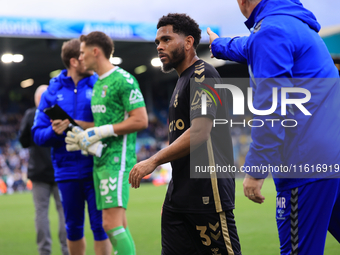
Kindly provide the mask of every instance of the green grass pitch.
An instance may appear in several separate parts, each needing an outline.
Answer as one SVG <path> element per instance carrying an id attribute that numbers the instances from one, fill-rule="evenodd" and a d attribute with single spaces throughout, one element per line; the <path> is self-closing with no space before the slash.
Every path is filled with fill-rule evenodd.
<path id="1" fill-rule="evenodd" d="M 242 180 L 237 180 L 236 193 L 236 207 L 235 214 L 243 255 L 270 255 L 279 254 L 279 243 L 275 220 L 275 188 L 272 180 L 269 179 L 265 181 L 262 193 L 266 198 L 265 203 L 261 205 L 255 204 L 244 197 L 242 187 Z M 34 217 L 34 209 L 31 193 L 21 193 L 23 194 L 4 195 L 0 196 L 0 255 L 38 255 L 35 240 Z M 161 248 L 160 223 L 160 212 L 166 190 L 166 186 L 155 187 L 149 184 L 144 184 L 137 190 L 131 189 L 129 206 L 128 211 L 128 218 L 130 229 L 135 241 L 138 255 L 155 255 L 160 254 Z M 50 206 L 50 216 L 53 244 L 52 248 L 53 250 L 52 254 L 56 255 L 61 254 L 57 238 L 57 216 L 53 202 Z M 327 238 L 325 253 L 327 255 L 335 255 L 340 253 L 340 246 L 334 238 L 329 234 Z M 94 255 L 92 237 L 87 216 L 85 233 L 87 240 L 87 255 Z"/>

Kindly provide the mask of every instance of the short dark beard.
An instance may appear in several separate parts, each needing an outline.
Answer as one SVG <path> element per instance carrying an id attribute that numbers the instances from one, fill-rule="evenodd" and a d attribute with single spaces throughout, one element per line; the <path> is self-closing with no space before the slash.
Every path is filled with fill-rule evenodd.
<path id="1" fill-rule="evenodd" d="M 93 75 L 93 74 L 92 70 L 85 70 L 87 71 L 79 72 L 78 71 L 78 75 L 85 78 L 85 77 L 89 77 L 89 76 Z"/>
<path id="2" fill-rule="evenodd" d="M 170 51 L 171 59 L 169 55 L 169 63 L 165 64 L 163 64 L 161 68 L 162 72 L 167 73 L 169 73 L 175 70 L 175 68 L 185 59 L 185 55 L 184 44 L 183 46 L 178 48 L 171 52 Z"/>

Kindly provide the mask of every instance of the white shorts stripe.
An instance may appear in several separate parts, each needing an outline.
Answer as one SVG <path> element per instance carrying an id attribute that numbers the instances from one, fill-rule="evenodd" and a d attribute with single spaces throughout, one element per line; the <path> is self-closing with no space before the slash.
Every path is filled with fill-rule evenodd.
<path id="1" fill-rule="evenodd" d="M 119 172 L 118 183 L 117 197 L 118 201 L 118 206 L 123 206 L 122 195 L 123 183 L 123 179 L 124 173 L 126 169 L 126 157 L 127 139 L 127 135 L 126 133 L 123 137 L 122 158 L 121 156 L 121 167 Z M 125 118 L 123 119 L 127 119 L 128 117 L 128 115 L 126 111 L 125 114 Z"/>

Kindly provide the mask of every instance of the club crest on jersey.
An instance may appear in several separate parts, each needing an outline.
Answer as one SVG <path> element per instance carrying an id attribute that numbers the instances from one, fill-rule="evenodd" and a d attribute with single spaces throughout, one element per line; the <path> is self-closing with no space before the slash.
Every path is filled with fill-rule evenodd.
<path id="1" fill-rule="evenodd" d="M 207 205 L 208 203 L 209 205 L 209 197 L 202 197 L 203 204 Z"/>
<path id="2" fill-rule="evenodd" d="M 101 96 L 103 99 L 106 95 L 108 87 L 107 85 L 104 85 L 103 88 L 101 95 Z"/>

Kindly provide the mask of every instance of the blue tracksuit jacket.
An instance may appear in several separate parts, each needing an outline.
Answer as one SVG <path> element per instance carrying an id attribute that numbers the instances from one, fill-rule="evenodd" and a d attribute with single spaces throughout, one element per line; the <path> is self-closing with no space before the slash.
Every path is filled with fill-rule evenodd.
<path id="1" fill-rule="evenodd" d="M 337 174 L 334 170 L 334 165 L 340 163 L 340 93 L 339 74 L 325 45 L 318 33 L 320 26 L 312 13 L 304 8 L 299 0 L 262 0 L 256 7 L 245 24 L 250 30 L 251 34 L 247 37 L 225 38 L 217 38 L 212 44 L 212 52 L 215 57 L 247 64 L 251 78 L 250 82 L 253 90 L 253 104 L 255 109 L 262 110 L 270 109 L 272 104 L 272 87 L 278 88 L 278 106 L 276 111 L 269 116 L 254 116 L 254 119 L 260 119 L 264 121 L 264 126 L 260 128 L 252 128 L 252 141 L 244 166 L 261 166 L 270 164 L 274 166 L 284 165 L 290 167 L 290 171 L 294 171 L 294 166 L 298 173 L 273 173 L 274 180 L 278 191 L 294 188 L 320 178 L 331 177 Z M 298 87 L 306 89 L 311 93 L 311 99 L 303 105 L 312 115 L 307 116 L 293 104 L 285 117 L 281 115 L 281 87 Z M 286 128 L 279 124 L 272 127 L 272 122 L 265 121 L 265 119 L 295 119 L 299 124 L 294 128 Z M 316 173 L 317 164 L 326 164 L 328 169 L 325 173 Z M 248 173 L 257 178 L 265 178 L 267 173 L 252 173 Z M 302 93 L 288 94 L 291 98 L 304 97 Z M 280 78 L 275 81 L 268 78 Z"/>
<path id="2" fill-rule="evenodd" d="M 55 177 L 56 181 L 70 180 L 87 178 L 92 176 L 93 164 L 93 160 L 92 156 L 83 156 L 80 151 L 72 152 L 67 152 L 64 139 L 66 134 L 58 136 L 52 129 L 50 119 L 43 111 L 44 109 L 56 104 L 57 104 L 74 119 L 89 122 L 93 122 L 93 119 L 91 109 L 91 99 L 93 86 L 97 79 L 97 75 L 84 78 L 78 82 L 77 88 L 74 83 L 71 77 L 67 77 L 67 70 L 63 70 L 60 75 L 50 80 L 50 84 L 46 92 L 42 93 L 41 101 L 36 111 L 34 124 L 32 128 L 32 134 L 35 143 L 41 146 L 51 146 L 52 148 L 51 153 L 52 161 L 55 171 Z"/>

